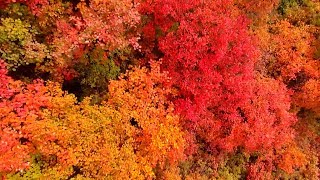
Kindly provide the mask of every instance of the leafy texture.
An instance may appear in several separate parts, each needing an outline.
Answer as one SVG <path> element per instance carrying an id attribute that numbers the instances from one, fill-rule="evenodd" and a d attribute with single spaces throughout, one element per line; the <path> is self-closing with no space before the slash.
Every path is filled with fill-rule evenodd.
<path id="1" fill-rule="evenodd" d="M 41 63 L 48 55 L 49 57 L 49 52 L 46 45 L 40 43 L 35 40 L 35 35 L 38 34 L 37 30 L 32 28 L 28 22 L 24 22 L 19 19 L 5 18 L 6 19 L 1 19 L 2 23 L 0 27 L 0 47 L 1 57 L 9 64 L 9 68 L 14 71 L 21 65 L 27 65 L 31 63 Z"/>
<path id="2" fill-rule="evenodd" d="M 0 110 L 0 179 L 7 179 L 303 179 L 319 179 L 319 167 L 320 71 L 319 0 L 187 0 L 0 0 L 0 59 Z"/>
<path id="3" fill-rule="evenodd" d="M 50 105 L 50 98 L 47 94 L 47 89 L 40 80 L 30 84 L 25 84 L 19 81 L 15 81 L 6 75 L 7 71 L 4 63 L 1 59 L 1 68 L 0 73 L 1 83 L 0 90 L 1 94 L 0 105 L 1 118 L 0 125 L 0 153 L 1 151 L 0 160 L 1 163 L 0 168 L 0 172 L 8 172 L 21 170 L 29 166 L 28 161 L 29 153 L 33 151 L 33 147 L 30 143 L 32 136 L 29 127 L 30 126 L 41 118 L 40 110 Z"/>
<path id="4" fill-rule="evenodd" d="M 116 81 L 112 81 L 109 87 L 109 100 L 101 105 L 90 105 L 89 99 L 86 99 L 78 105 L 73 95 L 64 94 L 61 90 L 55 90 L 50 92 L 52 99 L 50 108 L 43 111 L 43 120 L 36 122 L 31 127 L 33 134 L 32 142 L 36 145 L 37 149 L 42 155 L 42 161 L 47 162 L 47 167 L 43 173 L 43 177 L 52 178 L 74 177 L 97 178 L 107 177 L 110 178 L 116 178 L 121 177 L 131 179 L 142 179 L 145 177 L 156 177 L 154 169 L 173 176 L 175 171 L 170 169 L 174 168 L 178 161 L 184 158 L 184 152 L 185 142 L 183 138 L 184 134 L 179 124 L 179 117 L 173 114 L 173 105 L 165 99 L 170 90 L 166 85 L 168 80 L 165 73 L 160 73 L 160 68 L 159 63 L 151 62 L 151 72 L 145 68 L 134 68 L 133 71 L 121 76 L 120 80 Z M 50 174 L 53 170 L 60 173 Z"/>

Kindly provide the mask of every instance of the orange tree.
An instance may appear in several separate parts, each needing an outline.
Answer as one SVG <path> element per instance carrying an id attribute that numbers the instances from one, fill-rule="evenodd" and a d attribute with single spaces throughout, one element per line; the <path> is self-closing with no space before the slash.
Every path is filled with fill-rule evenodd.
<path id="1" fill-rule="evenodd" d="M 34 152 L 42 156 L 32 167 L 30 171 L 26 170 L 10 177 L 24 176 L 28 177 L 39 174 L 44 178 L 69 178 L 74 177 L 97 178 L 107 177 L 116 179 L 125 178 L 136 179 L 153 178 L 160 175 L 171 177 L 176 177 L 179 173 L 176 169 L 177 163 L 185 158 L 184 153 L 185 146 L 184 133 L 179 124 L 179 117 L 173 114 L 173 104 L 166 100 L 166 96 L 172 91 L 167 85 L 169 80 L 165 73 L 160 73 L 160 63 L 151 62 L 151 70 L 144 68 L 136 68 L 122 76 L 116 81 L 112 81 L 109 87 L 109 99 L 101 105 L 91 105 L 88 98 L 78 103 L 73 95 L 66 94 L 48 83 L 52 106 L 42 111 L 42 119 L 28 126 L 32 136 L 31 141 L 36 148 Z M 41 168 L 34 172 L 36 168 L 38 163 L 42 163 Z"/>
<path id="2" fill-rule="evenodd" d="M 295 178 L 299 176 L 304 176 L 311 179 L 316 177 L 319 170 L 316 166 L 318 157 L 319 137 L 319 127 L 317 120 L 319 117 L 319 93 L 318 89 L 319 83 L 319 64 L 318 59 L 319 45 L 319 26 L 318 22 L 319 2 L 310 0 L 303 1 L 291 0 L 282 0 L 278 9 L 279 14 L 271 14 L 265 23 L 252 28 L 253 32 L 257 34 L 262 55 L 256 67 L 261 73 L 283 82 L 293 92 L 292 97 L 292 110 L 298 114 L 299 121 L 295 127 L 297 131 L 296 142 L 293 146 L 297 150 L 290 150 L 289 154 L 299 154 L 298 151 L 302 151 L 306 156 L 307 161 L 306 166 L 291 171 L 291 175 L 282 175 L 286 177 Z M 290 166 L 285 165 L 290 159 L 288 154 L 282 152 L 284 160 L 281 166 L 289 171 Z M 290 162 L 299 162 L 291 159 Z"/>

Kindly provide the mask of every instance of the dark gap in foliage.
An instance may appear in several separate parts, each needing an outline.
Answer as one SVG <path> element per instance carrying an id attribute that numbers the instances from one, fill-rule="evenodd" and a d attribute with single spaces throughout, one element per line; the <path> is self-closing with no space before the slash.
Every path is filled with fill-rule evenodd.
<path id="1" fill-rule="evenodd" d="M 35 79 L 35 71 L 36 65 L 34 64 L 31 64 L 27 65 L 22 65 L 17 67 L 15 71 L 9 71 L 8 74 L 10 76 L 14 79 L 16 80 L 20 80 L 25 78 L 34 79 Z"/>
<path id="2" fill-rule="evenodd" d="M 302 109 L 301 107 L 297 114 L 298 117 L 302 118 L 306 118 L 306 115 L 308 111 L 306 108 L 302 107 Z"/>
<path id="3" fill-rule="evenodd" d="M 45 81 L 49 80 L 50 76 L 50 73 L 48 72 L 42 72 L 44 73 L 40 73 L 38 77 L 41 79 Z"/>
<path id="4" fill-rule="evenodd" d="M 309 79 L 305 72 L 301 71 L 301 72 L 295 74 L 296 76 L 296 78 L 288 81 L 287 84 L 287 88 L 292 89 L 296 91 L 302 90 L 301 89 L 307 81 Z"/>
<path id="5" fill-rule="evenodd" d="M 155 55 L 156 59 L 160 59 L 164 57 L 164 53 L 159 49 L 159 44 L 157 39 L 155 42 L 155 44 L 152 50 L 152 53 Z"/>
<path id="6" fill-rule="evenodd" d="M 243 120 L 244 123 L 247 123 L 248 121 L 248 119 L 245 114 L 243 110 L 239 107 L 238 106 L 237 110 Z"/>
<path id="7" fill-rule="evenodd" d="M 271 71 L 273 72 L 268 72 L 268 76 L 274 79 L 277 79 L 281 74 L 281 70 L 277 70 L 279 69 L 275 70 Z"/>
<path id="8" fill-rule="evenodd" d="M 50 75 L 49 72 L 38 72 L 36 69 L 36 64 L 31 64 L 27 65 L 22 65 L 18 67 L 17 67 L 15 71 L 9 71 L 8 74 L 10 76 L 14 79 L 17 80 L 28 81 L 32 81 L 36 79 L 40 79 L 45 80 L 43 81 L 49 80 Z"/>
<path id="9" fill-rule="evenodd" d="M 64 91 L 68 91 L 66 92 L 71 93 L 75 95 L 79 101 L 81 101 L 83 96 L 83 89 L 81 85 L 81 83 L 79 79 L 75 79 L 68 81 L 64 81 L 62 86 L 62 90 Z"/>
<path id="10" fill-rule="evenodd" d="M 162 104 L 164 105 L 165 110 L 168 110 L 169 106 L 169 104 L 167 103 Z"/>
<path id="11" fill-rule="evenodd" d="M 42 43 L 46 43 L 46 38 L 47 34 L 40 33 L 35 35 L 35 40 L 36 38 L 37 42 Z"/>
<path id="12" fill-rule="evenodd" d="M 297 51 L 297 47 L 296 46 L 292 46 L 291 49 L 296 52 Z"/>
<path id="13" fill-rule="evenodd" d="M 130 64 L 131 66 L 130 62 L 126 61 L 124 61 L 120 63 L 120 73 L 126 73 L 126 72 L 129 68 Z"/>
<path id="14" fill-rule="evenodd" d="M 142 129 L 139 125 L 137 121 L 136 122 L 135 118 L 131 118 L 130 120 L 130 124 L 136 128 L 141 129 Z"/>
<path id="15" fill-rule="evenodd" d="M 207 154 L 210 155 L 218 154 L 219 150 L 220 151 L 218 147 L 217 148 L 217 149 L 210 148 L 209 142 L 208 142 L 203 138 L 198 135 L 196 135 L 196 139 L 197 143 L 199 146 L 199 150 L 202 151 L 202 152 Z"/>
<path id="16" fill-rule="evenodd" d="M 30 141 L 26 138 L 23 137 L 19 139 L 20 144 L 25 145 Z"/>
<path id="17" fill-rule="evenodd" d="M 81 168 L 78 166 L 73 166 L 75 165 L 72 166 L 73 170 L 73 174 L 72 174 L 66 179 L 69 180 L 76 177 L 77 175 L 81 175 Z"/>
<path id="18" fill-rule="evenodd" d="M 259 156 L 256 154 L 254 154 L 249 157 L 249 162 L 252 163 L 256 163 L 257 159 L 258 161 Z"/>
<path id="19" fill-rule="evenodd" d="M 75 9 L 77 5 L 77 4 L 81 2 L 81 0 L 63 0 L 62 2 L 66 3 L 64 2 L 70 2 Z M 90 3 L 90 0 L 86 0 L 83 2 L 85 2 L 88 7 Z"/>

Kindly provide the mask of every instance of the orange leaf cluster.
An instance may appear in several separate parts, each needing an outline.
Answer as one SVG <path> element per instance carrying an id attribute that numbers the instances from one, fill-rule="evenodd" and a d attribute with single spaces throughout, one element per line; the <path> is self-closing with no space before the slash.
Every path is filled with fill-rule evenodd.
<path id="1" fill-rule="evenodd" d="M 54 157 L 58 160 L 50 165 L 51 168 L 58 168 L 62 174 L 68 174 L 67 169 L 71 167 L 76 167 L 80 169 L 82 177 L 94 178 L 111 177 L 117 178 L 122 177 L 133 179 L 141 179 L 144 177 L 155 177 L 153 169 L 166 170 L 168 166 L 176 167 L 178 161 L 184 159 L 184 149 L 185 145 L 184 134 L 179 124 L 179 117 L 173 114 L 173 105 L 165 99 L 169 92 L 170 94 L 170 89 L 166 86 L 168 79 L 165 73 L 160 73 L 160 64 L 152 61 L 150 71 L 145 68 L 136 68 L 124 75 L 120 77 L 120 80 L 112 81 L 109 87 L 109 99 L 101 105 L 90 105 L 90 100 L 86 99 L 78 105 L 74 96 L 65 94 L 60 90 L 55 90 L 51 92 L 52 98 L 52 107 L 43 111 L 44 119 L 33 124 L 32 129 L 32 141 L 43 156 L 44 160 Z"/>

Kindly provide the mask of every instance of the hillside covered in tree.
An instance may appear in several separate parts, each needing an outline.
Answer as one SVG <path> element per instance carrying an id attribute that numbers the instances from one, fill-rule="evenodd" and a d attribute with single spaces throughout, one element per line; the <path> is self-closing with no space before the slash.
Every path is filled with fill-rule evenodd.
<path id="1" fill-rule="evenodd" d="M 279 179 L 305 179 L 316 180 L 320 178 L 319 166 L 320 150 L 320 0 L 0 0 L 0 179 L 158 179 L 169 180 L 246 179 L 250 180 Z"/>

